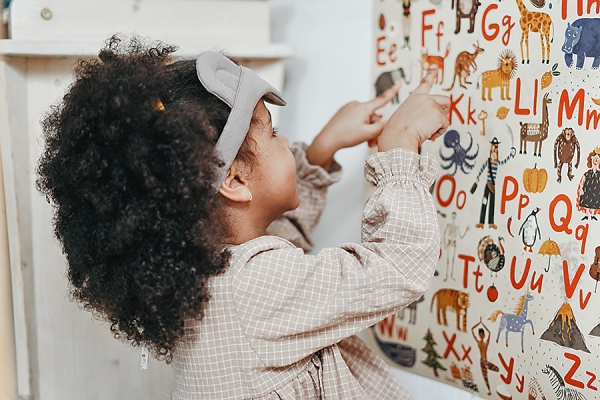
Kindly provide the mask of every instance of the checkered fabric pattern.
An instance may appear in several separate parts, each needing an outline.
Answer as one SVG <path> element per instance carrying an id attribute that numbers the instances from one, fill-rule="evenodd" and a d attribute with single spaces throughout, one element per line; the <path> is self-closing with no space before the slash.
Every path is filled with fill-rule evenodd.
<path id="1" fill-rule="evenodd" d="M 416 300 L 426 289 L 433 274 L 439 252 L 439 231 L 435 207 L 428 190 L 435 175 L 434 159 L 402 149 L 395 149 L 385 153 L 377 153 L 367 159 L 364 176 L 377 187 L 364 209 L 361 244 L 345 244 L 309 255 L 289 241 L 277 236 L 263 236 L 232 248 L 231 265 L 224 274 L 212 278 L 210 283 L 211 298 L 202 321 L 188 320 L 186 325 L 195 329 L 177 348 L 172 364 L 177 378 L 172 400 L 216 399 L 411 399 L 409 395 L 394 378 L 388 368 L 355 334 Z M 310 232 L 316 223 L 324 204 L 326 187 L 338 178 L 339 166 L 334 166 L 332 175 L 307 163 L 302 146 L 295 146 L 294 151 L 298 164 L 298 186 L 302 208 L 284 216 L 269 232 L 276 235 L 278 228 L 303 248 L 311 247 Z"/>

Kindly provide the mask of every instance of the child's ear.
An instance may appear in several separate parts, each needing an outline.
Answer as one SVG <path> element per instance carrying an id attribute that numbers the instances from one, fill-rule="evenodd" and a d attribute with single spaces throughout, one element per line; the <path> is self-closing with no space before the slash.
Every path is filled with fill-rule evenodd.
<path id="1" fill-rule="evenodd" d="M 248 202 L 252 199 L 252 195 L 248 185 L 249 183 L 246 177 L 246 169 L 238 162 L 234 162 L 229 169 L 223 182 L 218 192 L 227 199 L 234 202 L 240 203 L 244 203 Z"/>

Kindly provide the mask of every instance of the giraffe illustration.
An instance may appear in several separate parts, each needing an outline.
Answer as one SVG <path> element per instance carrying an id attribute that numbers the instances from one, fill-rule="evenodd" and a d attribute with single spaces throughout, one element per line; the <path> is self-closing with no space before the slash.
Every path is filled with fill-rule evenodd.
<path id="1" fill-rule="evenodd" d="M 520 44 L 522 63 L 526 61 L 529 65 L 529 32 L 539 33 L 542 53 L 542 63 L 549 64 L 550 54 L 550 45 L 553 41 L 554 31 L 554 25 L 550 16 L 546 13 L 529 11 L 525 6 L 522 0 L 516 0 L 521 16 L 519 22 L 522 32 Z M 523 43 L 525 40 L 526 52 L 526 59 L 523 54 Z M 552 40 L 550 37 L 550 28 L 552 28 Z"/>

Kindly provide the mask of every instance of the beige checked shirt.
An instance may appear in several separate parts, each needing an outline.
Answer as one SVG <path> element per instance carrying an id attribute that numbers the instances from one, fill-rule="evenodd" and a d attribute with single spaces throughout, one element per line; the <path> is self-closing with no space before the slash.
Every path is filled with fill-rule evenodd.
<path id="1" fill-rule="evenodd" d="M 366 160 L 365 177 L 377 187 L 364 209 L 361 244 L 345 244 L 309 255 L 291 242 L 278 236 L 284 236 L 306 249 L 311 247 L 310 232 L 317 222 L 324 205 L 327 187 L 339 178 L 339 165 L 335 164 L 329 172 L 307 163 L 303 145 L 292 146 L 297 162 L 300 208 L 285 215 L 270 227 L 270 234 L 231 248 L 232 254 L 229 270 L 210 280 L 211 298 L 202 321 L 191 319 L 185 323 L 195 330 L 176 349 L 172 363 L 176 378 L 172 400 L 214 399 L 411 399 L 409 395 L 396 380 L 387 367 L 355 334 L 416 300 L 426 289 L 433 274 L 439 251 L 439 231 L 435 207 L 428 190 L 435 175 L 434 159 L 401 149 L 372 155 Z"/>

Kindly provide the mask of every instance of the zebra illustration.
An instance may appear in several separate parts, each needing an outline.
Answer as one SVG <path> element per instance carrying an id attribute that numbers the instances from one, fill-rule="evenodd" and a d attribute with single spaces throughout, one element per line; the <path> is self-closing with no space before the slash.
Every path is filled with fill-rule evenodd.
<path id="1" fill-rule="evenodd" d="M 549 365 L 546 365 L 546 368 L 541 369 L 543 373 L 548 375 L 553 389 L 558 400 L 586 400 L 586 398 L 583 394 L 576 390 L 571 388 L 565 387 L 565 383 L 561 376 L 556 369 Z"/>

